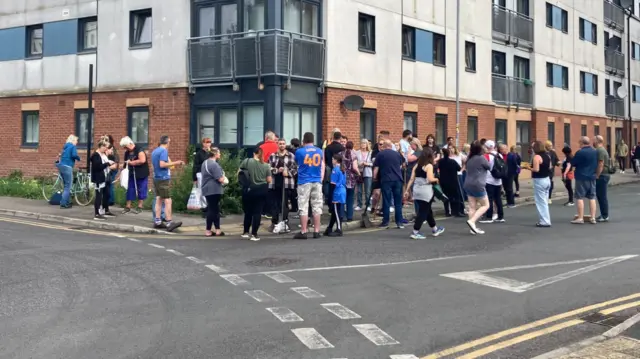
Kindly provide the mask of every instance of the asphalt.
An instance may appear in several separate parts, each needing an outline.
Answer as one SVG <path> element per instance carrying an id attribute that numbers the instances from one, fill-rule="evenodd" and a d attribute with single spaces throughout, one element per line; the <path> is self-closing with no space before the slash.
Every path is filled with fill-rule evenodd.
<path id="1" fill-rule="evenodd" d="M 552 205 L 553 228 L 535 228 L 536 216 L 534 206 L 524 206 L 506 211 L 506 223 L 484 225 L 485 236 L 471 236 L 462 219 L 438 219 L 447 231 L 440 237 L 417 241 L 408 238 L 410 230 L 354 230 L 344 237 L 302 241 L 273 238 L 254 243 L 234 237 L 213 240 L 168 238 L 160 235 L 102 233 L 68 229 L 65 225 L 40 221 L 32 223 L 5 217 L 0 219 L 0 335 L 0 358 L 205 358 L 272 359 L 389 358 L 393 355 L 413 355 L 419 358 L 493 334 L 565 312 L 639 292 L 637 277 L 640 267 L 640 250 L 636 209 L 640 200 L 640 184 L 610 188 L 611 223 L 576 225 L 568 224 L 576 209 Z M 608 331 L 609 327 L 585 321 L 560 330 L 489 351 L 488 346 L 535 330 L 521 331 L 441 357 L 530 358 Z M 523 283 L 541 283 L 539 287 L 517 293 L 442 275 L 460 272 L 583 260 L 593 261 L 487 273 Z M 308 345 L 329 347 L 310 350 L 293 331 L 301 337 L 312 332 L 320 334 Z M 630 256 L 588 272 L 579 269 L 621 256 Z M 307 298 L 290 288 L 308 287 L 322 297 Z M 378 329 L 377 345 L 358 330 Z M 341 319 L 321 305 L 339 302 Z M 283 323 L 266 308 L 288 314 L 283 320 L 303 320 Z M 575 273 L 543 286 L 541 281 L 565 273 Z M 627 317 L 636 313 L 638 304 L 618 313 Z"/>

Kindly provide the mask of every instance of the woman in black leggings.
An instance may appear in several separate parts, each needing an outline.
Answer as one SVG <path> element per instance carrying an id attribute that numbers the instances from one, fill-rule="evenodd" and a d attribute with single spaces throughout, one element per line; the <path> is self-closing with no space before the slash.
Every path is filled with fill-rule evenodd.
<path id="1" fill-rule="evenodd" d="M 207 203 L 206 226 L 205 236 L 209 237 L 214 236 L 222 236 L 226 235 L 220 230 L 220 208 L 219 203 L 224 191 L 223 185 L 227 180 L 221 167 L 218 163 L 220 156 L 220 151 L 216 148 L 212 148 L 207 152 L 208 159 L 203 162 L 201 166 L 201 188 L 202 194 L 206 199 Z M 215 232 L 212 232 L 212 224 L 215 228 Z"/>
<path id="2" fill-rule="evenodd" d="M 436 225 L 431 206 L 434 198 L 433 185 L 439 182 L 435 177 L 434 172 L 434 155 L 431 149 L 426 148 L 419 158 L 416 166 L 414 166 L 411 177 L 407 186 L 408 189 L 413 188 L 413 199 L 418 205 L 418 212 L 415 221 L 413 231 L 410 237 L 413 239 L 422 239 L 427 238 L 419 232 L 425 220 L 431 230 L 431 235 L 435 237 L 443 233 L 445 229 Z M 411 191 L 407 190 L 404 195 L 407 199 Z"/>
<path id="3" fill-rule="evenodd" d="M 565 203 L 565 206 L 574 206 L 574 202 L 573 197 L 574 195 L 572 185 L 572 181 L 574 177 L 573 173 L 573 169 L 571 165 L 571 161 L 573 157 L 571 148 L 565 146 L 562 151 L 565 156 L 565 158 L 562 164 L 562 176 L 564 185 L 568 192 L 568 202 Z"/>

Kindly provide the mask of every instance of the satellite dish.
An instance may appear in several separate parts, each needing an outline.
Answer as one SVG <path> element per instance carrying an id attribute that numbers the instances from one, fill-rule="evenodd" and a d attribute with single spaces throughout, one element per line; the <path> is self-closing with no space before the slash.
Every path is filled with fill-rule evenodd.
<path id="1" fill-rule="evenodd" d="M 630 9 L 633 5 L 634 0 L 620 0 L 620 6 L 624 9 Z"/>
<path id="2" fill-rule="evenodd" d="M 342 105 L 348 110 L 353 111 L 358 111 L 363 108 L 365 102 L 363 98 L 361 96 L 355 95 L 351 95 L 347 97 L 342 101 Z"/>
<path id="3" fill-rule="evenodd" d="M 626 87 L 621 86 L 616 90 L 616 94 L 618 98 L 623 99 L 627 97 L 628 93 Z"/>

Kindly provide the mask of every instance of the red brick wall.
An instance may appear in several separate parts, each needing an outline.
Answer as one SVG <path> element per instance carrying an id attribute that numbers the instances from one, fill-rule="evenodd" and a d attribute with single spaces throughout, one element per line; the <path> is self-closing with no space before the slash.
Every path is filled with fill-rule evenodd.
<path id="1" fill-rule="evenodd" d="M 75 134 L 75 116 L 74 101 L 86 101 L 88 97 L 84 94 L 40 96 L 12 98 L 0 98 L 0 121 L 1 125 L 0 138 L 0 156 L 2 160 L 0 168 L 0 176 L 7 176 L 12 170 L 19 169 L 27 176 L 41 175 L 48 172 L 54 172 L 53 162 L 70 134 Z M 189 143 L 189 97 L 187 89 L 163 89 L 157 90 L 114 92 L 102 92 L 94 94 L 95 111 L 94 142 L 102 135 L 111 134 L 117 143 L 122 137 L 127 135 L 127 113 L 126 100 L 133 98 L 149 98 L 149 140 L 151 149 L 155 148 L 160 136 L 166 134 L 172 138 L 170 153 L 172 160 L 185 159 L 186 147 Z M 39 146 L 36 150 L 22 148 L 22 120 L 21 109 L 23 103 L 39 103 L 40 127 Z M 81 153 L 84 165 L 86 153 Z"/>
<path id="2" fill-rule="evenodd" d="M 347 111 L 340 103 L 347 95 L 358 95 L 367 100 L 377 101 L 377 124 L 376 133 L 385 130 L 390 131 L 392 139 L 400 140 L 403 130 L 403 116 L 405 104 L 418 105 L 418 117 L 417 130 L 418 136 L 423 142 L 428 134 L 435 134 L 435 121 L 436 107 L 441 106 L 448 109 L 447 130 L 447 136 L 455 137 L 456 127 L 455 102 L 406 96 L 354 91 L 341 89 L 327 88 L 324 98 L 323 129 L 323 135 L 327 140 L 331 135 L 331 131 L 337 127 L 349 138 L 360 138 L 359 111 Z M 467 143 L 467 114 L 469 109 L 477 109 L 478 125 L 478 138 L 493 138 L 495 130 L 494 122 L 495 116 L 495 107 L 490 105 L 483 105 L 461 102 L 460 111 L 460 144 Z"/>
<path id="3" fill-rule="evenodd" d="M 607 118 L 567 114 L 544 111 L 534 110 L 532 114 L 532 140 L 541 140 L 545 141 L 549 139 L 548 132 L 548 121 L 549 117 L 555 117 L 555 140 L 554 147 L 560 156 L 565 141 L 564 134 L 564 119 L 570 119 L 571 123 L 571 132 L 569 144 L 574 152 L 580 148 L 579 141 L 582 136 L 581 129 L 583 120 L 587 120 L 587 135 L 591 140 L 595 136 L 594 123 L 596 120 L 599 124 L 600 135 L 604 137 L 606 142 Z"/>

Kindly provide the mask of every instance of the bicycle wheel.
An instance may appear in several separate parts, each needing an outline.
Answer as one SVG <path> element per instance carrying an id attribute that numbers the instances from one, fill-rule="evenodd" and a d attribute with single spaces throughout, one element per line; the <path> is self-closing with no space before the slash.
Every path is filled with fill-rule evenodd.
<path id="1" fill-rule="evenodd" d="M 43 196 L 47 202 L 50 200 L 54 194 L 59 192 L 62 193 L 64 189 L 63 179 L 58 175 L 50 175 L 52 176 L 42 178 L 42 190 Z"/>
<path id="2" fill-rule="evenodd" d="M 77 176 L 77 181 L 74 187 L 74 196 L 77 203 L 82 206 L 86 206 L 90 204 L 93 200 L 95 196 L 94 186 L 89 180 L 88 176 L 79 173 Z"/>

